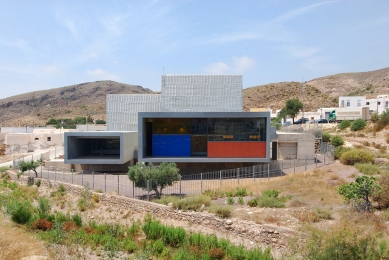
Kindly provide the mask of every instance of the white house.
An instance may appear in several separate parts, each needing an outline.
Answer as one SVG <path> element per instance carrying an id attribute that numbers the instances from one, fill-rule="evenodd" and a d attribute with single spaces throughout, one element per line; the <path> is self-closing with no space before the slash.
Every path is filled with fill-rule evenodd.
<path id="1" fill-rule="evenodd" d="M 366 99 L 366 105 L 370 107 L 369 108 L 370 113 L 376 113 L 380 114 L 385 111 L 389 108 L 389 95 L 378 95 L 377 98 L 373 99 Z"/>
<path id="2" fill-rule="evenodd" d="M 364 96 L 340 96 L 339 99 L 339 108 L 348 107 L 356 107 L 365 106 L 366 104 L 366 97 Z"/>

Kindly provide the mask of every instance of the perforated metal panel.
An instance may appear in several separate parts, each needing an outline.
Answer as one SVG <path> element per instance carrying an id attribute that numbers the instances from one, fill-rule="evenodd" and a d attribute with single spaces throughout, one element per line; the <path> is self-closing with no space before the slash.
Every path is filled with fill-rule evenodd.
<path id="1" fill-rule="evenodd" d="M 107 131 L 138 131 L 138 112 L 160 112 L 161 95 L 157 94 L 115 94 L 111 95 L 107 95 L 106 103 Z"/>
<path id="2" fill-rule="evenodd" d="M 161 98 L 161 111 L 166 112 L 242 112 L 242 75 L 162 75 Z"/>

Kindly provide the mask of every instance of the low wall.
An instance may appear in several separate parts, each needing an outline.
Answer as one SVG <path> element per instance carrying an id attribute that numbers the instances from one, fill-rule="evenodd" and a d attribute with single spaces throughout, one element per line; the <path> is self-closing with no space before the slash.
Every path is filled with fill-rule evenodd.
<path id="1" fill-rule="evenodd" d="M 257 224 L 251 221 L 246 221 L 234 219 L 224 219 L 218 218 L 215 214 L 199 212 L 183 212 L 164 205 L 159 204 L 116 195 L 112 195 L 101 193 L 96 193 L 99 197 L 99 201 L 104 205 L 132 211 L 138 213 L 151 213 L 156 217 L 162 219 L 173 219 L 179 221 L 185 221 L 191 224 L 201 225 L 211 229 L 217 233 L 223 234 L 227 236 L 243 238 L 257 243 L 262 247 L 271 246 L 273 250 L 279 251 L 287 248 L 287 240 L 296 235 L 294 231 L 285 227 L 283 228 L 273 225 L 263 225 Z M 84 188 L 78 185 L 74 185 L 57 181 L 50 181 L 43 179 L 25 176 L 18 177 L 13 171 L 7 171 L 13 180 L 23 185 L 34 184 L 36 179 L 41 179 L 41 187 L 48 187 L 51 185 L 51 189 L 57 189 L 62 184 L 65 188 L 67 192 L 76 195 L 80 195 Z"/>

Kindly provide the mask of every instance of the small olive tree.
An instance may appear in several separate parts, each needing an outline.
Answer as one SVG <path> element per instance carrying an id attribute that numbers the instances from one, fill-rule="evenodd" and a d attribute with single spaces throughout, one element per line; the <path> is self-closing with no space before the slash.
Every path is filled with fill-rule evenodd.
<path id="1" fill-rule="evenodd" d="M 31 170 L 35 172 L 36 177 L 38 177 L 38 172 L 37 174 L 36 168 L 37 168 L 42 165 L 42 160 L 41 159 L 34 161 L 35 160 L 27 161 L 21 161 L 19 164 L 19 170 L 23 173 L 28 170 Z"/>
<path id="2" fill-rule="evenodd" d="M 149 188 L 150 189 L 155 191 L 158 199 L 162 194 L 162 192 L 165 187 L 170 186 L 181 177 L 178 172 L 180 172 L 176 164 L 172 162 L 164 162 L 157 166 L 155 166 L 151 163 L 147 165 L 138 162 L 136 165 L 129 167 L 128 176 L 130 180 L 134 182 L 135 186 L 145 189 Z M 147 187 L 147 180 L 149 180 L 149 187 Z"/>
<path id="3" fill-rule="evenodd" d="M 344 184 L 340 186 L 338 191 L 340 195 L 344 196 L 346 203 L 352 203 L 353 208 L 363 211 L 369 211 L 371 208 L 371 203 L 368 197 L 378 194 L 381 189 L 376 183 L 374 177 L 362 176 L 356 178 L 355 182 L 348 184 Z"/>

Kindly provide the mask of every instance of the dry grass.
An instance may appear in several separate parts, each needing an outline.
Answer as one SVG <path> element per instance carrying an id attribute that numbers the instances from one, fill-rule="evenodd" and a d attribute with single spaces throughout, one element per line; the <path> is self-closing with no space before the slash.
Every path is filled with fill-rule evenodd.
<path id="1" fill-rule="evenodd" d="M 0 258 L 5 260 L 10 259 L 21 259 L 25 257 L 32 256 L 46 256 L 48 255 L 42 242 L 40 242 L 33 237 L 33 236 L 22 229 L 15 226 L 11 223 L 6 221 L 5 217 L 0 212 L 0 234 L 2 234 L 0 237 Z"/>
<path id="2" fill-rule="evenodd" d="M 263 191 L 271 189 L 277 190 L 281 192 L 281 196 L 291 195 L 293 197 L 297 196 L 308 205 L 322 205 L 339 204 L 343 203 L 343 198 L 338 194 L 337 189 L 340 184 L 344 183 L 343 179 L 334 177 L 337 176 L 330 170 L 315 169 L 304 172 L 277 178 L 271 178 L 270 180 L 264 179 L 256 180 L 255 182 L 251 179 L 241 180 L 239 187 L 247 189 L 248 193 L 252 192 L 255 195 L 260 195 Z M 234 191 L 236 188 L 236 183 L 234 183 L 223 185 L 219 192 L 223 192 Z"/>

